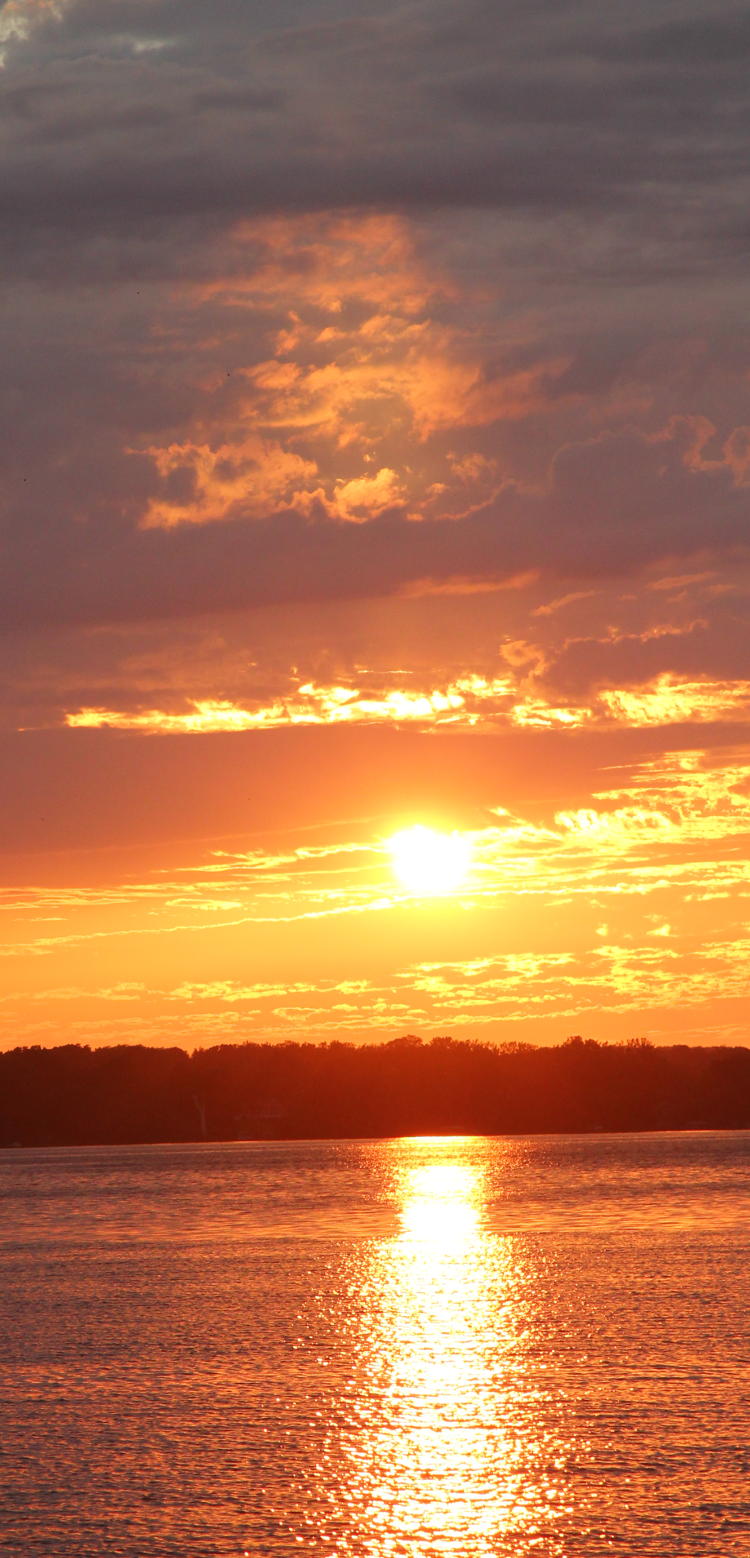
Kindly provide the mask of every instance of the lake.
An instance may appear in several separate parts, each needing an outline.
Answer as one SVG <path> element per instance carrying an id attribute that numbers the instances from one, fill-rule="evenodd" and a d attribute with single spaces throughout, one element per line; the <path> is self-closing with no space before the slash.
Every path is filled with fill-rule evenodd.
<path id="1" fill-rule="evenodd" d="M 7 1151 L 0 1152 L 2 1396 L 0 1552 L 23 1558 L 230 1558 L 311 1554 L 335 1558 L 527 1558 L 648 1558 L 746 1558 L 750 1551 L 750 1132 L 696 1132 L 647 1135 L 408 1139 L 372 1142 L 264 1142 Z"/>

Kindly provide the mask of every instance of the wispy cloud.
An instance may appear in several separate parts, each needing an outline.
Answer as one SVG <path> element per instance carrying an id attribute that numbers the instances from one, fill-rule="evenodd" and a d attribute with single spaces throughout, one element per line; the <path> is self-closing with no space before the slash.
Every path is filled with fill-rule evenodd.
<path id="1" fill-rule="evenodd" d="M 409 5 L 310 0 L 305 9 L 167 0 L 8 0 L 0 21 L 4 146 L 0 183 L 7 324 L 1 371 L 0 759 L 4 793 L 0 839 L 8 853 L 2 955 L 18 996 L 3 1005 L 7 1043 L 19 1035 L 158 1038 L 392 1032 L 392 1024 L 494 1032 L 536 1013 L 546 1037 L 581 1008 L 622 1032 L 639 1004 L 670 1029 L 688 1007 L 695 1032 L 737 1032 L 748 895 L 750 452 L 745 191 L 748 22 L 741 11 L 640 0 L 624 8 L 534 0 L 508 18 L 481 0 Z M 450 901 L 424 901 L 395 884 L 384 839 L 417 820 L 466 832 L 472 868 Z"/>

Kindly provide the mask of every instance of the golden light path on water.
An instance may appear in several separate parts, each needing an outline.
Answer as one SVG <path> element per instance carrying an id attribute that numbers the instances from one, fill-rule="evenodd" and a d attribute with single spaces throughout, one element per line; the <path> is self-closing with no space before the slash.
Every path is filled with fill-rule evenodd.
<path id="1" fill-rule="evenodd" d="M 358 1433 L 346 1435 L 343 1477 L 339 1484 L 339 1533 L 333 1550 L 375 1558 L 399 1555 L 410 1558 L 482 1558 L 499 1552 L 561 1554 L 555 1528 L 565 1511 L 567 1447 L 561 1434 L 559 1403 L 547 1385 L 524 1380 L 527 1309 L 535 1278 L 518 1252 L 518 1241 L 485 1230 L 485 1167 L 469 1160 L 460 1142 L 435 1141 L 433 1153 L 424 1140 L 399 1143 L 400 1234 L 378 1246 L 370 1273 L 363 1324 Z"/>

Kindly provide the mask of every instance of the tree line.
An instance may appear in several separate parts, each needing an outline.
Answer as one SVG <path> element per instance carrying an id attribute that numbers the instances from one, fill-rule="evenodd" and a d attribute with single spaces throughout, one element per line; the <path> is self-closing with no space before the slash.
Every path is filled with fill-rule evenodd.
<path id="1" fill-rule="evenodd" d="M 440 1036 L 428 1041 L 409 1036 L 386 1043 L 357 1046 L 347 1043 L 221 1044 L 190 1053 L 182 1049 L 126 1045 L 97 1048 L 81 1045 L 19 1047 L 0 1054 L 0 1146 L 28 1146 L 274 1138 L 377 1137 L 422 1134 L 482 1134 L 750 1127 L 750 1049 L 744 1047 L 653 1046 L 643 1039 L 614 1045 L 576 1036 L 550 1048 L 518 1043 L 495 1045 Z"/>

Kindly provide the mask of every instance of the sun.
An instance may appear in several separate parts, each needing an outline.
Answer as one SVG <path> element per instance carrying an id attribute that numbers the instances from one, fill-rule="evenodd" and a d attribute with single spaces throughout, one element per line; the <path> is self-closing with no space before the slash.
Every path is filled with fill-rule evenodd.
<path id="1" fill-rule="evenodd" d="M 458 833 L 445 834 L 422 825 L 416 825 L 401 831 L 390 838 L 388 844 L 396 876 L 407 889 L 417 896 L 436 896 L 447 895 L 459 888 L 467 876 L 471 859 L 470 840 Z"/>

